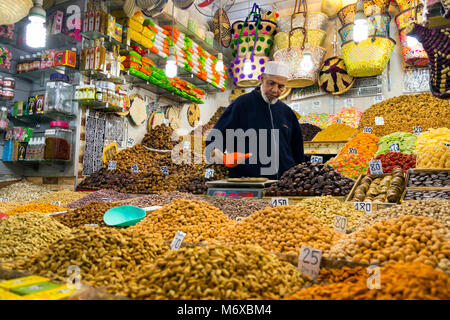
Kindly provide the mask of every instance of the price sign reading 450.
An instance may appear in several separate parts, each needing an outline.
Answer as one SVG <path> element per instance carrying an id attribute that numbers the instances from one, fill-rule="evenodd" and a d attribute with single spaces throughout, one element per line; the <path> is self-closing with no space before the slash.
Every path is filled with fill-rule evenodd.
<path id="1" fill-rule="evenodd" d="M 373 174 L 383 174 L 383 172 L 381 160 L 371 160 L 370 162 L 369 160 L 369 165 L 370 173 Z"/>
<path id="2" fill-rule="evenodd" d="M 372 203 L 370 202 L 354 202 L 354 207 L 355 205 L 356 210 L 360 210 L 364 211 L 368 214 L 371 214 L 372 212 Z"/>
<path id="3" fill-rule="evenodd" d="M 175 236 L 171 244 L 170 249 L 173 250 L 178 250 L 180 247 L 186 235 L 187 234 L 181 231 L 177 231 Z"/>
<path id="4" fill-rule="evenodd" d="M 288 205 L 289 201 L 288 202 L 288 198 L 277 197 L 273 197 L 271 200 L 272 205 L 273 207 L 285 205 Z"/>
<path id="5" fill-rule="evenodd" d="M 322 251 L 317 249 L 302 246 L 300 252 L 298 264 L 298 268 L 300 272 L 316 280 L 319 274 Z"/>

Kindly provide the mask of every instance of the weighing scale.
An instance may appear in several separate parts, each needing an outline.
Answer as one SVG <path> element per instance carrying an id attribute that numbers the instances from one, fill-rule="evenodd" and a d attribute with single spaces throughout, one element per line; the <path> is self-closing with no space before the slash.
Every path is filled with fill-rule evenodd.
<path id="1" fill-rule="evenodd" d="M 263 198 L 263 190 L 272 184 L 279 180 L 268 180 L 264 182 L 230 182 L 225 179 L 224 180 L 220 180 L 205 182 L 208 188 L 207 193 L 208 196 L 235 197 Z"/>

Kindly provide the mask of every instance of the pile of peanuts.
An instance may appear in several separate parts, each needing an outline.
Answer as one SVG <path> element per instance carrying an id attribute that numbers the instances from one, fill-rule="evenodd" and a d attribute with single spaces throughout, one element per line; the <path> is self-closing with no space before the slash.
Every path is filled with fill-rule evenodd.
<path id="1" fill-rule="evenodd" d="M 52 192 L 53 191 L 44 185 L 39 185 L 28 182 L 24 180 L 10 185 L 0 189 L 0 197 L 8 198 L 8 201 L 14 201 L 29 202 L 35 199 L 44 195 Z"/>
<path id="2" fill-rule="evenodd" d="M 407 262 L 420 262 L 442 270 L 445 272 L 450 272 L 450 236 L 447 226 L 431 218 L 408 215 L 403 215 L 397 218 L 382 220 L 364 228 L 356 231 L 348 236 L 345 240 L 341 241 L 330 250 L 328 258 L 332 259 L 343 260 L 374 264 L 381 264 L 394 261 Z"/>
<path id="3" fill-rule="evenodd" d="M 441 271 L 433 269 L 431 266 L 416 262 L 410 263 L 399 262 L 386 265 L 379 269 L 379 281 L 377 284 L 377 278 L 376 271 L 369 274 L 361 271 L 360 267 L 350 273 L 354 275 L 341 282 L 328 284 L 314 285 L 308 288 L 302 289 L 287 299 L 292 300 L 434 300 L 439 299 L 446 300 L 450 300 L 450 277 L 445 274 Z M 337 272 L 339 275 L 339 271 L 332 271 L 331 274 Z M 368 281 L 371 284 L 369 289 Z M 367 279 L 370 275 L 371 279 Z"/>
<path id="4" fill-rule="evenodd" d="M 339 201 L 339 200 L 330 196 L 323 196 L 314 198 L 304 199 L 296 205 L 308 211 L 312 214 L 319 220 L 331 228 L 333 228 L 335 217 L 335 215 L 339 215 L 347 218 L 347 229 L 350 229 L 356 226 L 359 221 L 365 216 L 365 213 L 361 211 L 355 209 L 354 205 L 351 203 Z"/>
<path id="5" fill-rule="evenodd" d="M 130 229 L 135 230 L 142 230 L 152 234 L 159 235 L 166 240 L 172 240 L 178 230 L 186 233 L 185 242 L 202 242 L 207 240 L 216 239 L 221 229 L 233 222 L 222 212 L 207 202 L 195 200 L 177 200 L 153 212 L 145 217 L 145 218 Z"/>
<path id="6" fill-rule="evenodd" d="M 66 210 L 65 208 L 54 204 L 48 203 L 30 203 L 20 206 L 16 207 L 4 213 L 10 216 L 15 214 L 22 213 L 33 212 L 46 213 L 50 213 L 62 211 Z"/>
<path id="7" fill-rule="evenodd" d="M 24 204 L 23 202 L 6 202 L 2 201 L 1 203 L 0 201 L 0 212 L 3 213 L 11 210 Z"/>
<path id="8" fill-rule="evenodd" d="M 253 214 L 228 228 L 224 229 L 218 240 L 225 243 L 238 244 L 256 244 L 267 250 L 275 252 L 298 254 L 303 245 L 324 251 L 328 251 L 342 236 L 338 233 L 320 221 L 311 214 L 302 208 L 297 206 L 278 206 L 274 208 L 269 208 L 253 213 Z"/>
<path id="9" fill-rule="evenodd" d="M 112 294 L 125 295 L 123 288 L 132 284 L 124 282 L 125 277 L 138 271 L 142 267 L 152 262 L 159 255 L 168 250 L 168 246 L 163 240 L 150 237 L 139 232 L 121 231 L 110 228 L 97 228 L 88 227 L 75 229 L 69 237 L 63 238 L 53 243 L 48 247 L 26 260 L 14 264 L 15 269 L 50 278 L 55 280 L 66 281 L 68 277 L 68 267 L 74 265 L 81 269 L 81 282 L 98 287 L 104 287 Z"/>
<path id="10" fill-rule="evenodd" d="M 176 251 L 172 250 L 157 258 L 153 264 L 143 268 L 142 273 L 133 278 L 129 297 L 136 299 L 153 299 L 157 300 L 174 299 L 217 299 L 222 300 L 237 299 L 279 299 L 294 293 L 304 287 L 310 279 L 300 274 L 296 267 L 280 260 L 274 255 L 256 246 L 244 245 L 239 245 L 228 247 L 218 245 L 204 247 L 182 248 Z"/>
<path id="11" fill-rule="evenodd" d="M 38 203 L 43 203 L 60 202 L 62 206 L 68 205 L 68 204 L 78 200 L 84 197 L 90 193 L 84 192 L 76 192 L 68 190 L 61 190 L 59 191 L 53 192 L 45 195 L 34 200 L 33 202 Z"/>
<path id="12" fill-rule="evenodd" d="M 65 225 L 72 228 L 92 224 L 100 226 L 106 226 L 103 220 L 104 213 L 118 205 L 112 203 L 106 202 L 92 202 L 84 206 L 62 214 L 53 216 L 56 220 Z"/>
<path id="13" fill-rule="evenodd" d="M 70 234 L 70 229 L 44 214 L 31 212 L 32 213 L 20 213 L 0 220 L 0 263 L 7 262 L 29 257 L 58 239 L 66 237 Z"/>

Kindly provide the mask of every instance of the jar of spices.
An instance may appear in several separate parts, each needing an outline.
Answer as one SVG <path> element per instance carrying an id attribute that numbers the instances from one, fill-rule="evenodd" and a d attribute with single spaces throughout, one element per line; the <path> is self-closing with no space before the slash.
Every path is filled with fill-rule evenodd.
<path id="1" fill-rule="evenodd" d="M 3 79 L 3 86 L 4 88 L 15 89 L 15 80 L 14 78 L 6 77 L 4 78 Z"/>
<path id="2" fill-rule="evenodd" d="M 107 89 L 107 102 L 110 104 L 112 104 L 113 100 L 113 91 L 109 89 Z"/>
<path id="3" fill-rule="evenodd" d="M 71 160 L 71 153 L 72 135 L 73 133 L 71 129 L 69 129 L 68 123 L 63 121 L 50 121 L 50 128 L 45 131 L 45 144 L 44 159 L 49 160 Z"/>
<path id="4" fill-rule="evenodd" d="M 108 101 L 107 93 L 106 89 L 102 88 L 101 87 L 102 99 L 102 103 L 107 103 Z"/>
<path id="5" fill-rule="evenodd" d="M 2 91 L 2 96 L 4 99 L 11 100 L 14 98 L 15 93 L 14 89 L 9 88 L 5 88 L 5 86 Z"/>
<path id="6" fill-rule="evenodd" d="M 95 93 L 96 95 L 95 87 L 94 85 L 90 85 L 88 86 L 87 87 L 87 99 L 90 100 L 95 100 Z"/>
<path id="7" fill-rule="evenodd" d="M 101 87 L 96 87 L 96 93 L 95 98 L 97 102 L 102 102 L 103 100 L 103 91 Z"/>

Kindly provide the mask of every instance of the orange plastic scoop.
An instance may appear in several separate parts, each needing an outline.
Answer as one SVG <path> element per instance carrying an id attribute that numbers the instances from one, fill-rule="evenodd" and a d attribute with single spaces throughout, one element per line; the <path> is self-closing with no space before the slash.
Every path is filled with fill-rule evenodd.
<path id="1" fill-rule="evenodd" d="M 245 154 L 236 152 L 235 153 L 225 154 L 223 156 L 223 163 L 224 163 L 226 167 L 233 168 L 237 166 L 239 164 L 243 162 L 247 159 L 253 155 L 250 153 Z"/>

